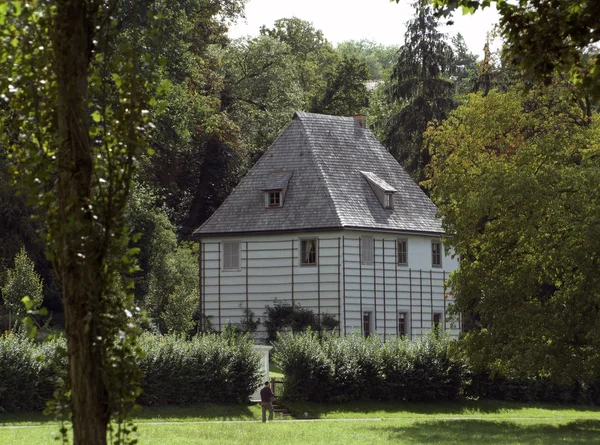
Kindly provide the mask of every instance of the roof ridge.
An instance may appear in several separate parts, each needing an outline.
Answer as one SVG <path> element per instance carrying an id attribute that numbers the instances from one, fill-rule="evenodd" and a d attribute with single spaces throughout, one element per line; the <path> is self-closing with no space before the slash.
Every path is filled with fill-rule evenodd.
<path id="1" fill-rule="evenodd" d="M 331 192 L 330 183 L 328 180 L 328 176 L 324 173 L 323 168 L 321 162 L 314 162 L 317 167 L 319 174 L 325 185 L 326 192 L 329 199 L 330 206 L 332 207 L 339 227 L 343 227 L 342 219 L 338 207 L 334 198 Z M 315 149 L 316 145 L 311 137 L 310 132 L 306 127 L 304 122 L 300 118 L 300 122 L 307 138 L 309 142 L 311 155 L 315 161 L 319 161 L 318 156 Z M 304 113 L 307 114 L 316 114 L 314 113 Z"/>

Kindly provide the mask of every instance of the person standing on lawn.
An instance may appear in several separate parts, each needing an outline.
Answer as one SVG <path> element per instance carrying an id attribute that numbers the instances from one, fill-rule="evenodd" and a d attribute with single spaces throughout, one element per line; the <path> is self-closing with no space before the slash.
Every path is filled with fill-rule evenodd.
<path id="1" fill-rule="evenodd" d="M 273 421 L 273 410 L 272 401 L 275 397 L 275 396 L 270 387 L 270 382 L 266 381 L 264 386 L 260 392 L 261 399 L 262 415 L 262 422 L 266 422 L 266 411 L 269 410 L 269 421 Z"/>

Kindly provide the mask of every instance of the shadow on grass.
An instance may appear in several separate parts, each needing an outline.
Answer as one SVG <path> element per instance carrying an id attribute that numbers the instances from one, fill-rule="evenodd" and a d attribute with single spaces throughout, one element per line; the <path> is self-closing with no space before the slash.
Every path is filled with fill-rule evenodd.
<path id="1" fill-rule="evenodd" d="M 488 400 L 460 400 L 462 401 L 421 403 L 415 402 L 365 401 L 355 401 L 347 403 L 327 403 L 293 402 L 284 401 L 283 405 L 294 414 L 308 413 L 311 418 L 331 417 L 338 413 L 348 413 L 367 416 L 384 416 L 394 414 L 394 418 L 399 413 L 404 413 L 408 415 L 426 415 L 430 414 L 453 415 L 493 414 L 508 410 L 515 411 L 516 416 L 520 410 L 535 408 L 557 411 L 565 410 L 581 412 L 600 411 L 600 407 L 581 405 L 538 404 L 516 403 Z"/>
<path id="2" fill-rule="evenodd" d="M 192 406 L 177 406 L 143 407 L 132 415 L 133 421 L 160 421 L 171 422 L 208 421 L 217 420 L 221 421 L 232 420 L 259 420 L 261 415 L 260 407 L 255 404 L 241 404 L 237 405 L 229 404 L 225 405 L 217 404 L 200 404 Z M 0 425 L 31 424 L 58 423 L 52 416 L 46 416 L 40 412 L 17 412 L 13 413 L 0 413 Z"/>
<path id="3" fill-rule="evenodd" d="M 473 420 L 461 420 L 459 421 L 431 421 L 417 422 L 406 427 L 392 427 L 384 428 L 389 434 L 391 441 L 402 443 L 432 443 L 438 445 L 473 444 L 512 444 L 516 443 L 533 444 L 550 444 L 554 443 L 569 444 L 600 444 L 600 421 L 592 420 L 573 421 L 562 425 L 532 424 L 520 424 L 508 422 Z"/>

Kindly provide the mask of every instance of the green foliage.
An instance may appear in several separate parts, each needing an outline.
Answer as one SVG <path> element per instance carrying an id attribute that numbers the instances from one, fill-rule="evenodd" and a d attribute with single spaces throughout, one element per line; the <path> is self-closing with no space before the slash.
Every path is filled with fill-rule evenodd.
<path id="1" fill-rule="evenodd" d="M 223 403 L 244 403 L 260 384 L 262 373 L 260 358 L 247 336 L 240 336 L 230 332 L 226 332 L 221 335 L 207 334 L 195 337 L 190 341 L 184 340 L 182 336 L 168 335 L 159 337 L 147 335 L 142 337 L 141 344 L 146 353 L 146 357 L 140 365 L 144 371 L 143 392 L 139 402 L 146 405 L 167 405 L 171 404 L 186 405 L 208 402 Z"/>
<path id="2" fill-rule="evenodd" d="M 24 248 L 21 248 L 14 261 L 15 265 L 13 269 L 8 269 L 5 282 L 1 289 L 4 305 L 12 315 L 18 319 L 24 317 L 27 312 L 27 310 L 23 302 L 24 297 L 29 297 L 31 304 L 31 310 L 35 311 L 41 306 L 43 299 L 43 284 L 40 276 L 36 273 L 33 262 L 28 256 Z"/>
<path id="3" fill-rule="evenodd" d="M 66 369 L 66 361 L 60 351 L 67 347 L 64 339 L 56 339 L 44 343 L 40 345 L 22 335 L 0 335 L 0 412 L 29 411 L 41 411 L 58 386 L 56 378 L 58 368 Z"/>
<path id="4" fill-rule="evenodd" d="M 267 331 L 267 340 L 272 341 L 277 340 L 277 334 L 286 331 L 299 332 L 304 331 L 309 328 L 319 331 L 331 331 L 337 329 L 339 325 L 339 321 L 332 315 L 328 313 L 323 313 L 317 317 L 311 309 L 303 308 L 297 302 L 292 305 L 286 302 L 275 301 L 272 307 L 267 305 L 265 311 L 265 316 L 264 325 Z"/>
<path id="5" fill-rule="evenodd" d="M 465 368 L 464 364 L 453 358 L 452 349 L 454 342 L 448 338 L 432 335 L 414 340 L 398 339 L 384 344 L 374 337 L 365 338 L 359 334 L 343 337 L 329 335 L 321 338 L 311 331 L 299 334 L 288 333 L 279 336 L 274 359 L 285 375 L 284 397 L 294 400 L 346 402 L 353 400 L 397 400 L 418 401 L 451 400 L 459 397 L 464 383 L 463 379 Z"/>
<path id="6" fill-rule="evenodd" d="M 476 370 L 486 369 L 511 377 L 543 377 L 559 381 L 595 381 L 600 374 L 600 281 L 597 273 L 600 254 L 599 233 L 600 171 L 599 167 L 600 121 L 595 113 L 589 117 L 586 105 L 578 106 L 571 86 L 558 83 L 549 89 L 533 90 L 529 94 L 492 92 L 486 97 L 471 94 L 467 104 L 457 109 L 446 122 L 430 130 L 427 138 L 433 154 L 431 180 L 427 183 L 443 218 L 447 247 L 461 258 L 461 267 L 451 275 L 450 286 L 454 293 L 454 311 L 461 314 L 468 331 L 461 344 Z"/>
<path id="7" fill-rule="evenodd" d="M 355 58 L 367 65 L 369 72 L 369 79 L 375 81 L 381 81 L 389 77 L 393 66 L 397 56 L 398 47 L 394 46 L 386 46 L 373 41 L 363 39 L 359 41 L 353 40 L 345 41 L 338 44 L 336 48 L 336 52 L 340 53 L 342 57 Z"/>
<path id="8" fill-rule="evenodd" d="M 446 118 L 448 112 L 455 106 L 453 98 L 454 86 L 449 77 L 454 74 L 456 65 L 452 49 L 445 37 L 438 29 L 438 23 L 427 0 L 416 0 L 414 4 L 416 14 L 414 19 L 408 22 L 404 45 L 400 49 L 398 59 L 394 67 L 388 92 L 392 101 L 403 105 L 399 112 L 390 116 L 386 125 L 387 131 L 385 142 L 394 156 L 417 181 L 424 179 L 425 169 L 431 159 L 427 147 L 423 145 L 423 133 L 430 121 L 441 121 Z"/>
<path id="9" fill-rule="evenodd" d="M 556 72 L 567 74 L 576 87 L 581 87 L 595 98 L 600 97 L 600 60 L 597 56 L 596 44 L 600 39 L 598 31 L 600 24 L 600 3 L 595 0 L 523 0 L 516 2 L 501 0 L 426 0 L 437 9 L 439 15 L 449 16 L 456 8 L 462 8 L 464 13 L 471 13 L 495 3 L 500 16 L 499 25 L 500 33 L 506 43 L 503 51 L 510 61 L 531 74 L 540 78 L 548 85 L 553 81 Z"/>

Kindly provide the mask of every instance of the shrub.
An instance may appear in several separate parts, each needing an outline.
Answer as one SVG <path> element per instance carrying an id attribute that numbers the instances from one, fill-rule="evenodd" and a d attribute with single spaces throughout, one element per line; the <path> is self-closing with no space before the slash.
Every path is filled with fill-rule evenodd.
<path id="1" fill-rule="evenodd" d="M 327 335 L 320 339 L 315 333 L 309 331 L 301 334 L 288 333 L 279 337 L 274 358 L 286 376 L 284 397 L 303 400 L 341 402 L 360 399 L 428 401 L 457 399 L 460 395 L 463 381 L 464 365 L 450 356 L 451 339 L 433 335 L 411 341 L 402 339 L 382 344 L 377 337 L 364 338 L 359 334 L 343 337 Z"/>
<path id="2" fill-rule="evenodd" d="M 147 335 L 141 339 L 141 345 L 146 354 L 141 366 L 144 376 L 142 383 L 143 392 L 138 402 L 147 405 L 187 405 L 205 402 L 228 403 L 247 401 L 249 397 L 260 384 L 261 373 L 260 355 L 255 352 L 253 345 L 248 337 L 226 332 L 222 335 L 214 334 L 204 334 L 187 341 L 182 337 L 174 335 L 159 337 Z"/>
<path id="3" fill-rule="evenodd" d="M 64 359 L 60 359 L 56 349 L 60 346 L 65 347 L 64 339 L 53 340 L 40 345 L 21 335 L 5 335 L 0 337 L 0 411 L 17 411 L 40 410 L 44 408 L 46 401 L 52 398 L 53 393 L 57 387 L 56 374 L 56 366 L 66 369 L 66 363 Z"/>

